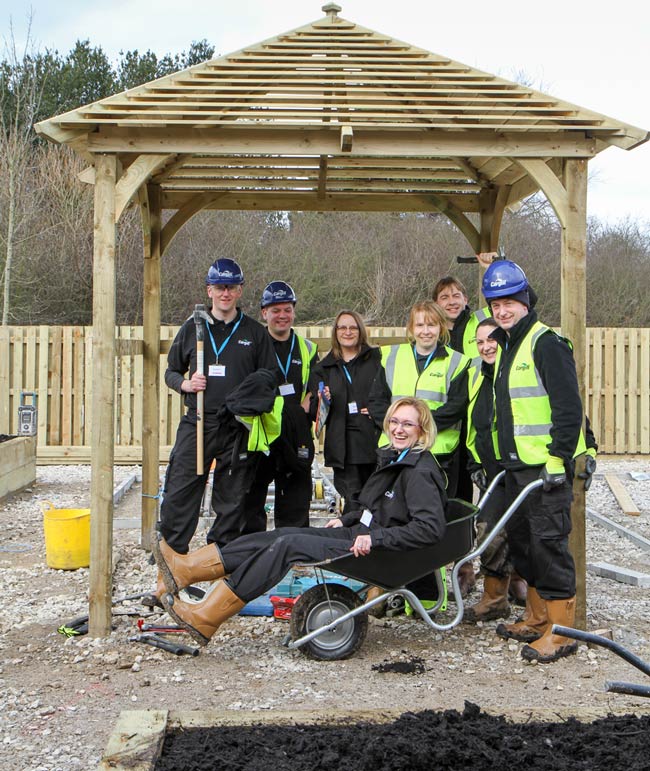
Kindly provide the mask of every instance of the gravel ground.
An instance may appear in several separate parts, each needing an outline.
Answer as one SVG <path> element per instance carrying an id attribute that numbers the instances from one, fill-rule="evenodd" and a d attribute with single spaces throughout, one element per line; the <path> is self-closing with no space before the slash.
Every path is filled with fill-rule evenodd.
<path id="1" fill-rule="evenodd" d="M 494 622 L 476 626 L 464 624 L 448 633 L 433 633 L 423 623 L 403 617 L 373 620 L 362 650 L 349 661 L 315 662 L 280 646 L 289 624 L 269 618 L 238 617 L 224 626 L 198 658 L 181 657 L 128 641 L 141 608 L 135 602 L 118 607 L 135 615 L 114 615 L 114 631 L 108 639 L 66 638 L 56 632 L 60 623 L 87 612 L 88 570 L 62 571 L 46 567 L 40 501 L 49 500 L 58 508 L 90 506 L 89 467 L 40 466 L 34 488 L 0 503 L 0 564 L 3 590 L 0 600 L 0 768 L 21 771 L 71 771 L 96 767 L 120 712 L 129 709 L 217 710 L 229 715 L 244 711 L 341 710 L 397 709 L 408 710 L 462 708 L 465 699 L 492 710 L 523 708 L 630 710 L 650 707 L 647 699 L 604 693 L 604 683 L 610 679 L 644 683 L 644 675 L 605 649 L 580 647 L 578 655 L 548 666 L 526 665 L 519 656 L 519 645 L 495 637 Z M 615 639 L 646 661 L 650 661 L 650 591 L 588 574 L 588 629 L 612 628 Z M 650 539 L 650 481 L 633 481 L 628 472 L 650 472 L 650 459 L 611 457 L 598 460 L 598 474 L 588 495 L 587 507 Z M 138 530 L 115 528 L 114 597 L 146 591 L 154 584 L 155 568 L 139 545 Z M 588 520 L 588 562 L 607 562 L 650 574 L 650 553 Z M 602 476 L 605 472 L 619 475 L 642 514 L 638 518 L 623 515 Z M 141 488 L 136 484 L 116 508 L 116 520 L 138 516 Z M 116 485 L 138 469 L 117 467 Z M 425 668 L 407 665 L 419 658 Z M 407 666 L 380 666 L 402 662 Z"/>

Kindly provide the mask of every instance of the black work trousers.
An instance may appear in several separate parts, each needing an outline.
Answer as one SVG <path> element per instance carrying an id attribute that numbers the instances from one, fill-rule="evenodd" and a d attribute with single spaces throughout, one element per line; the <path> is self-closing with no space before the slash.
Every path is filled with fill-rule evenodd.
<path id="1" fill-rule="evenodd" d="M 509 520 L 506 529 L 511 558 L 515 571 L 546 600 L 566 599 L 574 596 L 576 590 L 575 567 L 568 543 L 571 526 L 570 511 L 573 493 L 570 480 L 546 493 L 541 486 L 532 491 Z M 539 477 L 542 467 L 531 467 L 518 471 L 507 470 L 505 478 L 505 506 L 509 505 L 527 484 Z"/>
<path id="2" fill-rule="evenodd" d="M 343 468 L 333 468 L 333 483 L 335 488 L 339 494 L 344 500 L 343 514 L 360 509 L 359 498 L 362 489 L 366 482 L 378 466 L 376 463 L 365 463 L 361 464 L 349 463 Z"/>
<path id="3" fill-rule="evenodd" d="M 196 472 L 196 424 L 184 415 L 179 424 L 175 444 L 171 453 L 165 481 L 164 494 L 160 515 L 160 531 L 171 548 L 182 554 L 186 553 L 197 526 L 202 500 L 212 461 L 216 461 L 213 479 L 211 513 L 216 517 L 207 537 L 207 542 L 222 546 L 240 536 L 246 522 L 244 505 L 246 493 L 250 486 L 254 469 L 254 460 L 246 450 L 248 431 L 231 416 L 227 416 L 216 426 L 204 429 L 204 472 L 200 476 Z"/>
<path id="4" fill-rule="evenodd" d="M 369 532 L 363 525 L 355 525 L 351 527 L 329 528 L 285 528 L 242 536 L 220 549 L 228 584 L 240 600 L 248 602 L 262 595 L 280 581 L 292 565 L 304 563 L 308 564 L 348 554 L 357 535 Z"/>
<path id="5" fill-rule="evenodd" d="M 308 527 L 310 505 L 312 497 L 312 478 L 310 466 L 297 470 L 288 470 L 283 462 L 282 456 L 278 457 L 279 452 L 272 444 L 269 456 L 258 452 L 252 482 L 245 501 L 246 521 L 243 534 L 262 532 L 267 528 L 267 517 L 265 506 L 270 482 L 275 481 L 274 509 L 274 527 Z"/>
<path id="6" fill-rule="evenodd" d="M 510 558 L 507 539 L 506 528 L 503 528 L 497 535 L 481 556 L 481 571 L 487 576 L 502 578 L 509 576 L 512 571 L 512 566 Z M 482 544 L 506 510 L 505 501 L 505 482 L 502 478 L 490 495 L 488 499 L 483 502 L 481 510 L 477 518 L 477 544 Z"/>

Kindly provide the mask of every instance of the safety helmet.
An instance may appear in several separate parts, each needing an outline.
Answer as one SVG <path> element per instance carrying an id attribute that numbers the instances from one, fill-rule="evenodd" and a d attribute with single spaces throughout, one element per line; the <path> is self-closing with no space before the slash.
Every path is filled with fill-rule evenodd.
<path id="1" fill-rule="evenodd" d="M 219 258 L 209 268 L 206 278 L 206 285 L 234 284 L 235 285 L 244 283 L 243 271 L 237 262 L 229 258 Z"/>
<path id="2" fill-rule="evenodd" d="M 521 267 L 512 261 L 506 260 L 500 260 L 490 264 L 484 274 L 482 281 L 482 291 L 484 296 L 487 300 L 510 296 L 528 289 L 528 282 L 525 274 Z"/>
<path id="3" fill-rule="evenodd" d="M 264 308 L 270 305 L 280 303 L 291 303 L 296 304 L 297 300 L 294 290 L 288 283 L 279 280 L 270 282 L 263 291 L 261 300 L 260 307 Z"/>

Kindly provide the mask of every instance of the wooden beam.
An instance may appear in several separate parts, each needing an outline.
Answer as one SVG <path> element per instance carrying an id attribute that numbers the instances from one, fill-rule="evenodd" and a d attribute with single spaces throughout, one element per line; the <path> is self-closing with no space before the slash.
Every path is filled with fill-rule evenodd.
<path id="1" fill-rule="evenodd" d="M 351 152 L 352 148 L 353 140 L 353 130 L 352 126 L 345 125 L 341 127 L 340 134 L 340 150 L 347 153 Z"/>
<path id="2" fill-rule="evenodd" d="M 142 508 L 141 543 L 145 549 L 150 549 L 158 510 L 160 449 L 159 445 L 160 423 L 160 330 L 161 304 L 161 234 L 162 216 L 160 187 L 155 184 L 140 188 L 139 198 L 144 240 L 143 334 L 144 350 L 143 363 L 142 480 Z"/>
<path id="3" fill-rule="evenodd" d="M 83 183 L 93 185 L 95 184 L 95 170 L 94 166 L 89 166 L 77 175 L 79 180 Z"/>
<path id="4" fill-rule="evenodd" d="M 637 506 L 625 488 L 621 480 L 617 477 L 611 474 L 605 474 L 605 479 L 616 499 L 619 506 L 625 515 L 638 517 L 641 513 Z"/>
<path id="5" fill-rule="evenodd" d="M 154 174 L 162 168 L 173 156 L 166 154 L 151 154 L 147 155 L 140 155 L 129 167 L 118 182 L 116 188 L 115 215 L 115 222 L 118 222 L 122 213 L 140 187 Z"/>
<path id="6" fill-rule="evenodd" d="M 562 229 L 561 252 L 561 331 L 572 343 L 582 404 L 586 405 L 586 261 L 587 181 L 587 162 L 583 160 L 566 160 L 564 169 L 563 184 L 567 197 L 566 218 Z M 577 475 L 584 470 L 585 459 L 582 455 L 577 459 L 571 510 L 572 531 L 570 537 L 570 546 L 576 568 L 576 628 L 586 629 L 586 516 L 584 483 Z"/>
<path id="7" fill-rule="evenodd" d="M 91 536 L 89 590 L 89 635 L 104 638 L 111 633 L 114 452 L 115 325 L 116 315 L 116 268 L 115 261 L 116 229 L 114 220 L 117 161 L 115 155 L 99 155 L 95 162 L 96 178 L 94 193 L 93 311 L 93 365 L 91 477 Z"/>
<path id="8" fill-rule="evenodd" d="M 262 129 L 178 127 L 140 129 L 136 128 L 114 128 L 106 126 L 88 136 L 88 149 L 92 152 L 126 152 L 224 154 L 278 154 L 341 155 L 340 136 L 338 129 L 294 129 L 266 127 Z M 416 129 L 399 130 L 354 128 L 355 154 L 369 156 L 392 156 L 403 157 L 413 155 L 437 157 L 461 156 L 514 157 L 534 158 L 547 157 L 592 157 L 595 153 L 595 139 L 585 137 L 582 132 L 535 132 L 532 128 L 524 132 L 504 132 L 491 130 L 459 131 Z"/>
<path id="9" fill-rule="evenodd" d="M 454 223 L 469 242 L 472 249 L 476 254 L 480 251 L 480 236 L 478 231 L 471 221 L 467 218 L 465 214 L 452 203 L 441 196 L 433 194 L 428 194 L 422 198 L 429 199 L 437 210 L 446 215 L 448 219 Z"/>
<path id="10" fill-rule="evenodd" d="M 526 172 L 539 186 L 546 196 L 549 202 L 552 206 L 562 226 L 566 227 L 568 212 L 568 198 L 566 189 L 558 178 L 543 160 L 527 159 L 518 158 L 517 162 Z"/>
<path id="11" fill-rule="evenodd" d="M 327 191 L 327 180 L 328 156 L 321 156 L 319 162 L 319 167 L 318 186 L 317 197 L 322 200 L 325 196 Z"/>
<path id="12" fill-rule="evenodd" d="M 171 218 L 165 225 L 161 232 L 161 241 L 160 246 L 161 256 L 165 252 L 173 239 L 182 226 L 194 215 L 219 199 L 222 193 L 202 193 L 194 196 L 180 209 Z"/>

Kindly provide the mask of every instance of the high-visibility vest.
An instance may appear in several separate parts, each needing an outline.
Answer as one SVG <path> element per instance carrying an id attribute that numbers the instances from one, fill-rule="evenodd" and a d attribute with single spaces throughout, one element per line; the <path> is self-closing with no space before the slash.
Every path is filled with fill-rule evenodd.
<path id="1" fill-rule="evenodd" d="M 476 343 L 476 331 L 479 323 L 487 318 L 491 318 L 491 312 L 489 306 L 478 310 L 471 313 L 467 322 L 463 335 L 463 353 L 472 360 L 472 365 L 480 365 L 480 359 Z"/>
<path id="2" fill-rule="evenodd" d="M 271 411 L 260 415 L 252 416 L 236 416 L 236 419 L 240 422 L 248 429 L 249 433 L 247 448 L 249 452 L 261 452 L 268 454 L 270 445 L 280 435 L 284 400 L 283 396 L 276 396 L 273 407 Z"/>
<path id="3" fill-rule="evenodd" d="M 467 430 L 466 444 L 469 451 L 478 464 L 483 464 L 479 456 L 476 449 L 476 439 L 477 433 L 473 423 L 472 417 L 478 394 L 484 381 L 484 376 L 482 372 L 482 360 L 477 364 L 473 364 L 468 371 L 468 394 L 469 398 L 468 405 Z M 492 431 L 494 437 L 494 420 L 492 423 Z"/>
<path id="4" fill-rule="evenodd" d="M 520 460 L 527 465 L 544 465 L 550 457 L 548 446 L 551 442 L 550 430 L 552 425 L 550 400 L 534 361 L 534 351 L 539 338 L 548 332 L 556 334 L 552 329 L 537 320 L 520 344 L 511 363 L 508 379 L 508 386 L 513 422 L 515 447 Z M 586 451 L 584 436 L 581 430 L 574 457 Z M 502 348 L 498 348 L 494 372 L 498 372 Z M 499 459 L 500 457 L 495 436 L 495 450 Z M 571 342 L 562 337 L 571 346 Z"/>
<path id="5" fill-rule="evenodd" d="M 469 358 L 445 345 L 448 356 L 443 357 L 433 357 L 428 367 L 422 373 L 418 373 L 417 364 L 412 346 L 408 344 L 400 344 L 391 346 L 382 346 L 382 361 L 386 374 L 386 379 L 391 392 L 392 403 L 403 397 L 416 397 L 424 400 L 432 411 L 447 403 L 450 383 L 469 366 Z M 433 454 L 447 454 L 453 452 L 458 446 L 460 439 L 461 421 L 456 424 L 438 433 L 436 440 L 431 450 Z M 380 447 L 388 443 L 388 438 L 384 434 L 380 439 Z"/>
<path id="6" fill-rule="evenodd" d="M 311 341 L 296 334 L 302 363 L 301 368 L 301 373 L 302 387 L 301 400 L 305 399 L 310 373 L 310 364 L 312 356 L 317 348 L 316 344 Z"/>

